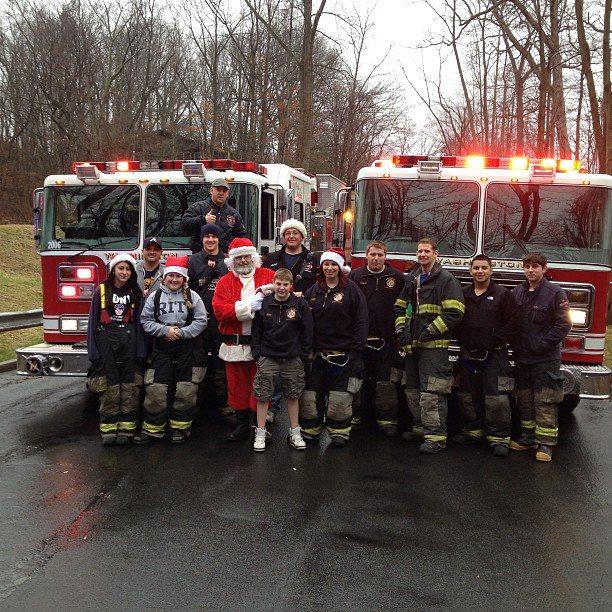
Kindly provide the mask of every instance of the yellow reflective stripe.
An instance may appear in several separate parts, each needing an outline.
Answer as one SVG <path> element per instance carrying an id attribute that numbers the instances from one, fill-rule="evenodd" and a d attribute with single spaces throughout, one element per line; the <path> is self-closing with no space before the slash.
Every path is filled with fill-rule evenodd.
<path id="1" fill-rule="evenodd" d="M 160 425 L 155 425 L 150 423 L 146 421 L 144 421 L 142 427 L 142 429 L 148 433 L 156 434 L 159 433 L 163 433 L 165 429 L 165 423 Z"/>
<path id="2" fill-rule="evenodd" d="M 101 307 L 103 310 L 105 303 L 105 286 L 103 283 L 99 285 L 100 291 L 100 299 Z"/>
<path id="3" fill-rule="evenodd" d="M 112 433 L 117 431 L 117 423 L 100 423 L 100 431 L 103 433 Z"/>
<path id="4" fill-rule="evenodd" d="M 395 303 L 395 306 L 404 309 L 407 307 L 407 301 L 406 301 L 402 299 L 397 299 Z"/>
<path id="5" fill-rule="evenodd" d="M 468 436 L 476 439 L 478 438 L 482 438 L 484 435 L 484 430 L 480 429 L 472 430 L 467 430 L 467 429 L 463 432 Z"/>
<path id="6" fill-rule="evenodd" d="M 171 419 L 170 418 L 169 423 L 170 427 L 174 429 L 184 430 L 190 428 L 192 423 L 192 421 L 179 421 Z"/>
<path id="7" fill-rule="evenodd" d="M 442 314 L 442 308 L 439 304 L 424 303 L 420 303 L 417 308 L 417 314 Z"/>
<path id="8" fill-rule="evenodd" d="M 487 435 L 487 440 L 492 443 L 504 443 L 509 444 L 510 440 L 510 437 L 488 436 Z"/>
<path id="9" fill-rule="evenodd" d="M 534 420 L 521 420 L 521 426 L 525 429 L 533 429 L 537 426 Z"/>
<path id="10" fill-rule="evenodd" d="M 558 429 L 557 427 L 553 428 L 549 428 L 543 427 L 539 425 L 536 425 L 535 430 L 536 435 L 541 435 L 545 436 L 556 437 L 558 434 Z"/>
<path id="11" fill-rule="evenodd" d="M 419 348 L 448 348 L 450 345 L 450 340 L 446 339 L 439 339 L 441 340 L 425 341 L 420 342 L 416 341 L 412 345 Z"/>
<path id="12" fill-rule="evenodd" d="M 463 313 L 465 312 L 465 305 L 461 301 L 453 299 L 446 300 L 442 300 L 441 304 L 443 309 L 456 309 Z"/>
<path id="13" fill-rule="evenodd" d="M 449 330 L 448 329 L 448 328 L 441 316 L 439 316 L 430 323 L 442 334 Z"/>
<path id="14" fill-rule="evenodd" d="M 134 421 L 119 421 L 118 424 L 118 428 L 125 431 L 135 430 L 137 427 L 137 423 Z"/>
<path id="15" fill-rule="evenodd" d="M 398 316 L 395 320 L 395 327 L 402 326 L 405 324 L 406 318 L 405 316 Z"/>
<path id="16" fill-rule="evenodd" d="M 444 435 L 429 434 L 425 434 L 424 437 L 425 440 L 428 440 L 436 442 L 446 442 L 446 436 Z"/>
<path id="17" fill-rule="evenodd" d="M 397 425 L 397 421 L 395 420 L 391 420 L 377 419 L 377 424 L 382 427 L 392 425 Z"/>
<path id="18" fill-rule="evenodd" d="M 351 429 L 351 427 L 337 428 L 335 428 L 327 426 L 328 433 L 331 435 L 340 435 L 346 437 L 348 437 L 350 433 Z"/>
<path id="19" fill-rule="evenodd" d="M 322 430 L 322 426 L 320 424 L 319 426 L 309 427 L 302 427 L 301 430 L 302 432 L 312 436 L 319 436 Z"/>

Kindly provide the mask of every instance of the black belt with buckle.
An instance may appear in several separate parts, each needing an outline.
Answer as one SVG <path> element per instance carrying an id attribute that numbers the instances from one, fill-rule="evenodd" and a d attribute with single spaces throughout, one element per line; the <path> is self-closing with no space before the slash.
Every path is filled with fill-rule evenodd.
<path id="1" fill-rule="evenodd" d="M 231 334 L 223 334 L 222 337 L 224 342 L 237 345 L 251 345 L 251 335 Z"/>

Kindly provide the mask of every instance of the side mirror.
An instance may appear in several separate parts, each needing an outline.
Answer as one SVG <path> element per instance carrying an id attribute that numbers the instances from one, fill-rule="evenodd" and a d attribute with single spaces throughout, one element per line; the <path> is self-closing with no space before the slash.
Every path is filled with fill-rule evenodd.
<path id="1" fill-rule="evenodd" d="M 285 192 L 285 203 L 287 214 L 287 218 L 294 218 L 295 193 L 295 189 L 286 189 Z"/>
<path id="2" fill-rule="evenodd" d="M 44 191 L 42 188 L 34 189 L 32 196 L 33 224 L 33 235 L 37 249 L 40 246 L 41 236 L 42 219 L 44 210 Z"/>

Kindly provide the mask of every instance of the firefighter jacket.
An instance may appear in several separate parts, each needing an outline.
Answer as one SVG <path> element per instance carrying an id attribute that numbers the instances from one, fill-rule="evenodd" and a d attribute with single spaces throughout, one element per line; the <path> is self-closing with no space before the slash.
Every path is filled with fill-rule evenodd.
<path id="1" fill-rule="evenodd" d="M 100 326 L 113 322 L 117 323 L 134 325 L 136 333 L 136 359 L 146 359 L 147 351 L 146 336 L 140 324 L 140 313 L 143 307 L 144 301 L 138 288 L 138 295 L 128 286 L 117 288 L 113 287 L 111 293 L 106 297 L 106 285 L 100 285 L 95 291 L 93 296 L 88 319 L 87 342 L 88 357 L 91 362 L 95 362 L 102 357 L 97 340 L 97 333 Z M 101 291 L 105 293 L 106 308 L 102 308 L 101 301 Z"/>
<path id="2" fill-rule="evenodd" d="M 252 326 L 252 336 L 251 349 L 254 360 L 261 356 L 276 359 L 285 359 L 299 357 L 303 359 L 308 359 L 312 348 L 313 328 L 313 321 L 311 312 L 306 301 L 293 293 L 284 301 L 277 300 L 273 293 L 264 298 L 261 310 L 256 313 Z"/>
<path id="3" fill-rule="evenodd" d="M 397 300 L 394 307 L 395 321 L 395 329 L 400 345 L 408 353 L 413 348 L 448 348 L 453 332 L 461 320 L 465 310 L 461 285 L 450 272 L 446 270 L 436 261 L 426 279 L 421 283 L 422 268 L 419 266 L 407 276 L 404 289 Z"/>
<path id="4" fill-rule="evenodd" d="M 217 332 L 218 330 L 218 324 L 212 308 L 212 301 L 215 289 L 218 282 L 221 277 L 227 274 L 228 270 L 224 260 L 226 256 L 220 249 L 217 255 L 212 255 L 208 254 L 204 251 L 195 254 L 190 257 L 188 266 L 189 284 L 190 288 L 197 292 L 202 299 L 207 312 L 208 318 L 207 330 Z M 210 266 L 209 262 L 215 262 L 214 268 Z"/>
<path id="5" fill-rule="evenodd" d="M 515 354 L 518 361 L 527 364 L 531 364 L 554 360 L 560 360 L 562 342 L 571 329 L 571 324 L 568 299 L 564 291 L 558 286 L 543 278 L 533 291 L 529 291 L 529 284 L 527 280 L 513 290 L 514 296 L 522 312 L 522 324 L 520 338 L 515 347 Z"/>
<path id="6" fill-rule="evenodd" d="M 368 270 L 367 266 L 351 271 L 350 278 L 354 281 L 364 294 L 368 308 L 369 326 L 368 337 L 382 338 L 387 343 L 394 343 L 395 337 L 395 325 L 393 309 L 395 303 L 405 285 L 404 275 L 396 269 L 386 264 L 380 273 L 374 273 Z"/>
<path id="7" fill-rule="evenodd" d="M 232 239 L 238 237 L 243 237 L 247 235 L 242 218 L 238 211 L 231 206 L 227 202 L 220 208 L 213 204 L 211 198 L 209 197 L 204 200 L 197 201 L 190 205 L 181 218 L 181 228 L 186 232 L 192 234 L 191 244 L 192 252 L 195 253 L 202 251 L 202 242 L 200 238 L 200 231 L 202 226 L 207 223 L 205 219 L 206 214 L 212 211 L 216 217 L 215 224 L 220 227 L 219 245 L 220 251 L 227 252 L 228 246 Z"/>
<path id="8" fill-rule="evenodd" d="M 309 250 L 302 245 L 302 251 L 296 263 L 291 268 L 287 263 L 285 257 L 286 247 L 283 245 L 280 250 L 268 255 L 262 267 L 271 269 L 275 271 L 282 268 L 289 269 L 293 275 L 293 290 L 299 292 L 305 293 L 316 281 L 316 267 L 313 261 L 308 261 Z"/>
<path id="9" fill-rule="evenodd" d="M 305 298 L 309 305 L 312 312 L 314 324 L 313 347 L 315 351 L 335 350 L 348 353 L 361 353 L 365 348 L 368 330 L 368 322 L 367 305 L 364 295 L 353 281 L 345 278 L 345 286 L 340 283 L 331 289 L 324 285 L 317 283 L 307 291 Z"/>
<path id="10" fill-rule="evenodd" d="M 465 304 L 465 313 L 458 329 L 458 337 L 460 346 L 463 351 L 487 351 L 504 347 L 516 338 L 520 332 L 521 322 L 521 314 L 513 294 L 507 289 L 491 280 L 487 290 L 478 297 L 475 293 L 473 283 L 463 289 Z"/>
<path id="11" fill-rule="evenodd" d="M 145 269 L 142 261 L 138 261 L 135 267 L 138 285 L 144 293 L 146 290 L 145 296 L 155 291 L 161 284 L 163 277 L 164 269 L 164 265 L 160 262 L 157 270 L 153 276 L 145 278 Z"/>
<path id="12" fill-rule="evenodd" d="M 141 316 L 141 323 L 146 333 L 155 337 L 165 337 L 170 326 L 180 327 L 181 338 L 185 339 L 194 338 L 200 335 L 207 325 L 207 314 L 201 298 L 196 292 L 187 289 L 187 295 L 192 305 L 192 316 L 189 316 L 189 309 L 182 289 L 172 291 L 163 284 L 157 291 L 149 295 L 145 303 Z M 159 303 L 156 309 L 156 296 Z"/>

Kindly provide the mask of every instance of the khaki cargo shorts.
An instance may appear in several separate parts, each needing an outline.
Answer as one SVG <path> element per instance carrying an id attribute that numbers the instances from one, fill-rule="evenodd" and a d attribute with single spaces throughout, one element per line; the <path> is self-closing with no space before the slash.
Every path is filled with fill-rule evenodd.
<path id="1" fill-rule="evenodd" d="M 299 399 L 305 386 L 305 376 L 303 362 L 297 357 L 284 360 L 278 360 L 267 357 L 261 357 L 257 360 L 256 367 L 256 373 L 253 385 L 253 396 L 261 401 L 270 401 L 273 395 L 276 379 L 280 379 L 283 397 L 286 399 Z"/>

